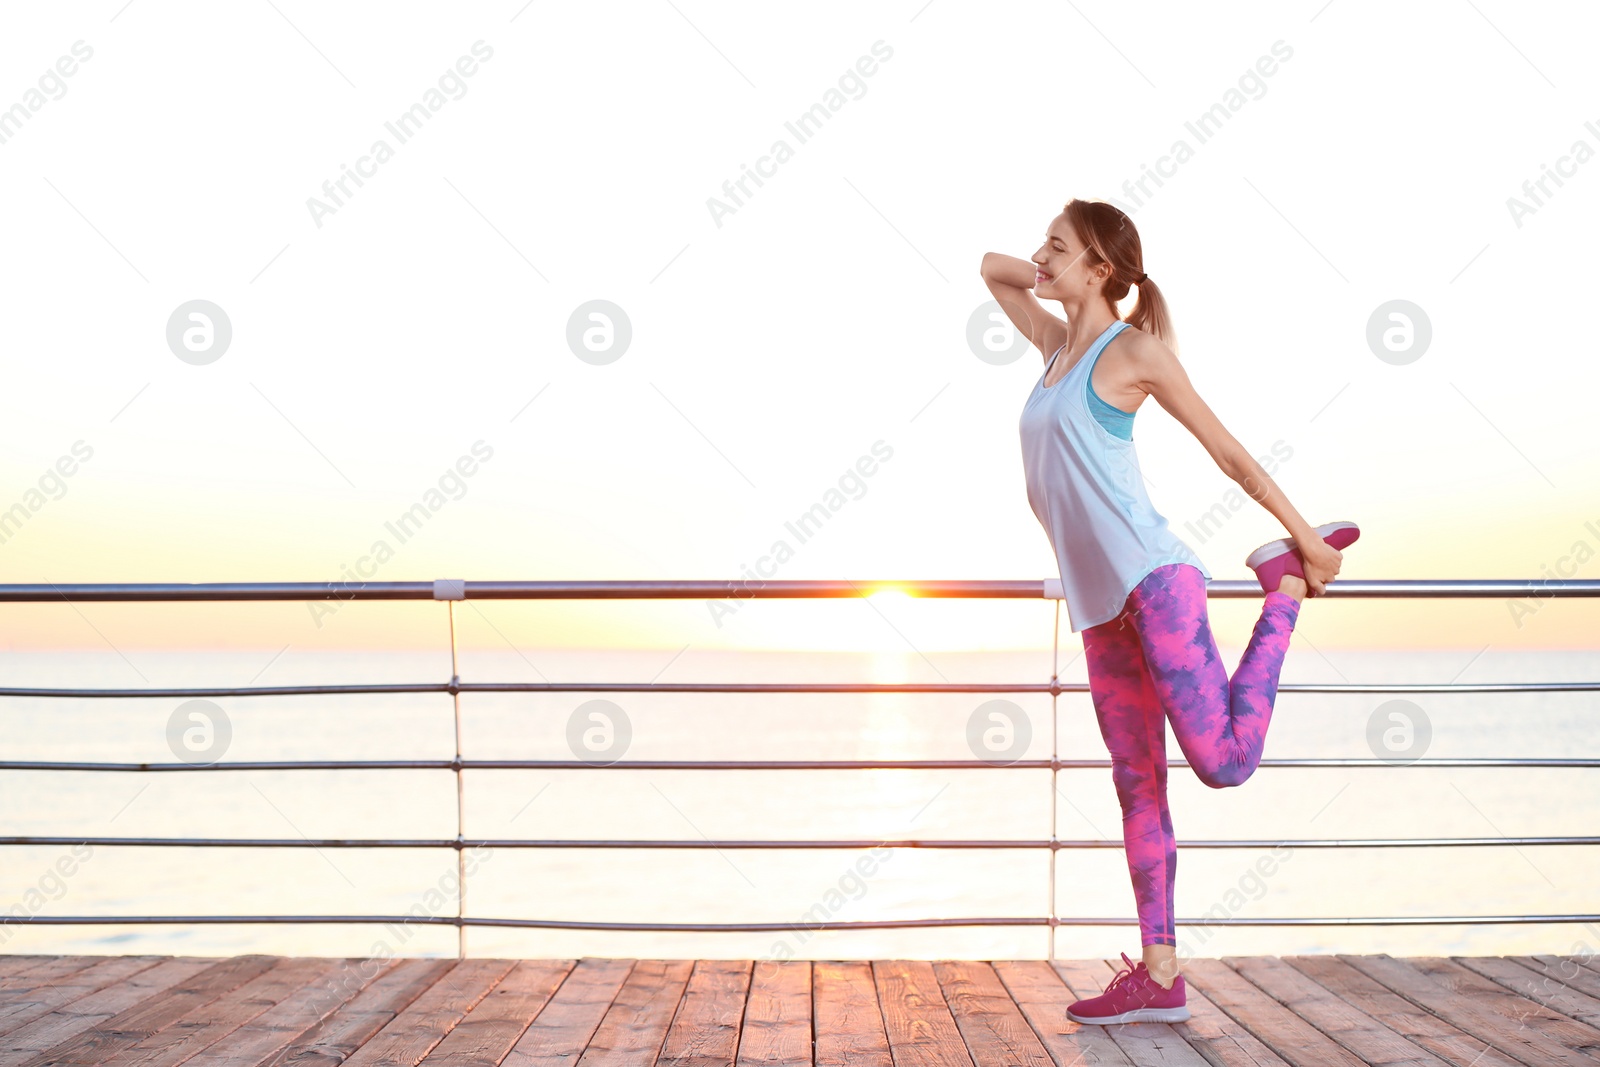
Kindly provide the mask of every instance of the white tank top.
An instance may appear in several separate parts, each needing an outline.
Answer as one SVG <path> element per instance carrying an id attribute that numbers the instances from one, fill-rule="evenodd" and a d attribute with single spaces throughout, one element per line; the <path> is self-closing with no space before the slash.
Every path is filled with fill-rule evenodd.
<path id="1" fill-rule="evenodd" d="M 1053 356 L 1024 405 L 1019 425 L 1028 500 L 1049 538 L 1057 560 L 1072 633 L 1117 618 L 1131 592 L 1153 569 L 1173 562 L 1191 563 L 1209 580 L 1211 575 L 1194 551 L 1172 531 L 1148 499 L 1133 442 L 1111 434 L 1094 417 L 1087 404 L 1087 392 L 1096 360 L 1107 344 L 1130 324 L 1118 319 L 1102 333 L 1062 380 L 1047 388 L 1043 383 L 1060 349 Z"/>

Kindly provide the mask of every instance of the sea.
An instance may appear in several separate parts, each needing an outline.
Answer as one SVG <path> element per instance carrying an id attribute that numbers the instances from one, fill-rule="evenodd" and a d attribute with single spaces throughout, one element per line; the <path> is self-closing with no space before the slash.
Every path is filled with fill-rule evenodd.
<path id="1" fill-rule="evenodd" d="M 1332 848 L 1274 845 L 1286 840 L 1557 836 L 1600 833 L 1600 771 L 1590 768 L 1425 767 L 1419 757 L 1600 757 L 1596 693 L 1302 693 L 1280 690 L 1265 758 L 1379 757 L 1378 767 L 1261 768 L 1238 788 L 1209 789 L 1186 768 L 1172 768 L 1168 797 L 1179 844 L 1176 891 L 1181 956 L 1378 952 L 1406 955 L 1579 953 L 1600 950 L 1600 923 L 1362 925 L 1361 917 L 1581 916 L 1600 912 L 1600 846 L 1516 844 Z M 727 694 L 542 692 L 460 696 L 461 751 L 469 759 L 587 759 L 578 769 L 463 771 L 459 814 L 467 838 L 727 841 L 961 839 L 1120 841 L 1121 816 L 1108 767 L 1052 771 L 1007 765 L 1017 759 L 1106 759 L 1089 694 Z M 463 945 L 468 956 L 551 957 L 1021 959 L 1138 956 L 1135 925 L 1072 925 L 1072 919 L 1133 919 L 1134 900 L 1121 849 L 802 849 L 496 848 L 468 852 L 467 916 L 616 923 L 785 923 L 783 930 L 754 932 L 468 928 Z M 0 872 L 0 952 L 195 955 L 454 956 L 462 947 L 456 928 L 413 923 L 36 925 L 23 918 L 236 915 L 456 915 L 459 865 L 452 849 L 169 847 L 5 844 Z M 458 777 L 450 770 L 201 771 L 174 772 L 6 770 L 0 773 L 0 835 L 54 836 L 452 839 L 458 831 Z M 171 698 L 0 698 L 7 761 L 184 762 L 452 758 L 457 707 L 442 694 L 215 697 L 209 707 Z M 466 681 L 1045 682 L 1053 670 L 1051 648 L 979 652 L 824 652 L 506 647 L 463 650 L 459 670 Z M 7 652 L 2 686 L 223 686 L 443 681 L 450 676 L 449 652 L 262 649 L 140 651 L 136 667 L 116 649 Z M 1282 684 L 1600 681 L 1600 650 L 1325 650 L 1295 639 Z M 627 770 L 616 759 L 986 759 L 972 770 Z M 1067 924 L 818 930 L 817 922 L 1048 917 Z M 1262 927 L 1183 923 L 1184 919 L 1319 917 L 1331 925 Z M 1086 681 L 1076 638 L 1057 654 L 1063 682 Z M 1238 849 L 1184 848 L 1184 840 L 1261 841 Z"/>

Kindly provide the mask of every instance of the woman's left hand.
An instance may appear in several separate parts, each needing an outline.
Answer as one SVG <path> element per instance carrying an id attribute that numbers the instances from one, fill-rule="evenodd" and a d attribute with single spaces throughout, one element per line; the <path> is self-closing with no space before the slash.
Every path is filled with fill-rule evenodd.
<path id="1" fill-rule="evenodd" d="M 1317 596 L 1325 592 L 1326 586 L 1338 575 L 1342 561 L 1342 552 L 1334 548 L 1319 537 L 1315 537 L 1315 544 L 1305 544 L 1296 539 L 1296 544 L 1301 556 L 1305 573 L 1309 596 Z"/>

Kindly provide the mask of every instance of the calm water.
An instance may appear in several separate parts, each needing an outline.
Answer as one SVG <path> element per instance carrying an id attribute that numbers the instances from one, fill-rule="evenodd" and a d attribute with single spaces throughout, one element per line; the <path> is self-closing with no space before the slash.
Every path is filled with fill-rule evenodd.
<path id="1" fill-rule="evenodd" d="M 466 774 L 467 836 L 631 839 L 1048 837 L 1053 812 L 1062 838 L 1120 838 L 1120 819 L 1108 769 L 1061 772 L 1054 793 L 1048 771 L 991 768 L 949 771 L 483 771 Z M 477 916 L 707 922 L 1043 915 L 1048 905 L 1048 858 L 1034 851 L 895 850 L 863 876 L 853 852 L 498 850 L 480 855 L 467 885 L 468 912 Z M 14 914 L 399 913 L 414 908 L 454 915 L 453 854 L 415 850 L 67 848 L 8 847 L 0 879 L 0 903 Z M 454 837 L 455 781 L 447 770 L 165 774 L 0 772 L 6 835 Z M 1600 775 L 1590 770 L 1378 768 L 1263 770 L 1238 789 L 1210 790 L 1175 768 L 1170 793 L 1179 840 L 1595 834 L 1600 826 Z M 1311 916 L 1600 912 L 1600 848 L 1496 846 L 1440 849 L 1290 850 L 1179 850 L 1178 915 Z M 986 696 L 625 695 L 615 696 L 631 727 L 626 758 L 971 758 L 967 724 Z M 1047 680 L 1051 653 L 841 655 L 527 651 L 464 654 L 463 676 L 474 680 Z M 472 929 L 467 938 L 474 955 L 743 957 L 1041 957 L 1047 941 L 1040 927 L 857 932 L 716 934 Z M 446 695 L 218 699 L 232 725 L 226 759 L 447 758 L 454 752 L 451 701 Z M 455 930 L 339 926 L 0 927 L 1 951 L 119 953 L 454 954 Z M 1186 951 L 1199 955 L 1344 951 L 1404 954 L 1565 952 L 1600 944 L 1600 927 L 1508 925 L 1179 930 Z M 1413 695 L 1431 727 L 1428 756 L 1600 756 L 1594 694 Z M 169 722 L 179 701 L 4 700 L 8 758 L 170 762 Z M 1600 676 L 1600 652 L 1319 653 L 1297 641 L 1284 682 L 1591 681 Z M 433 680 L 449 675 L 444 655 L 287 653 L 260 652 L 139 654 L 138 671 L 153 685 Z M 570 758 L 568 719 L 590 694 L 464 696 L 465 753 L 472 758 Z M 1369 721 L 1388 695 L 1329 695 L 1281 694 L 1266 757 L 1370 756 Z M 1055 900 L 1059 915 L 1132 917 L 1134 904 L 1120 849 L 1060 854 Z M 111 653 L 10 653 L 3 685 L 140 685 L 128 663 Z M 1059 698 L 1059 750 L 1066 757 L 1105 758 L 1087 694 Z M 1058 955 L 1136 953 L 1135 927 L 1061 929 Z M 1025 757 L 1050 755 L 1050 698 L 1016 695 L 1032 734 Z M 1075 638 L 1061 653 L 1065 680 L 1085 680 Z"/>

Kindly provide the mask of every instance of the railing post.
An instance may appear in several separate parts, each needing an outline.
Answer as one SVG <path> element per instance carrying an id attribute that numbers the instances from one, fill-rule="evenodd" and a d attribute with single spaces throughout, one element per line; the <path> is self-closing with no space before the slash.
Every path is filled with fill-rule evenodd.
<path id="1" fill-rule="evenodd" d="M 1055 947 L 1057 910 L 1056 903 L 1056 868 L 1059 849 L 1055 845 L 1057 837 L 1059 737 L 1058 694 L 1056 690 L 1059 684 L 1059 631 L 1061 600 L 1056 598 L 1052 643 L 1051 706 L 1051 748 L 1049 837 L 1051 844 L 1048 863 L 1048 913 L 1049 917 L 1047 955 L 1052 963 L 1056 957 Z"/>
<path id="2" fill-rule="evenodd" d="M 434 599 L 447 601 L 447 608 L 451 663 L 451 691 L 453 707 L 455 751 L 454 758 L 454 773 L 456 789 L 457 831 L 455 846 L 458 882 L 457 922 L 458 938 L 458 959 L 466 959 L 465 895 L 466 891 L 464 817 L 464 788 L 462 730 L 458 646 L 454 615 L 454 602 L 465 599 L 465 582 L 460 580 L 435 580 L 434 585 Z"/>
<path id="3" fill-rule="evenodd" d="M 452 691 L 455 745 L 455 772 L 457 819 L 457 841 L 456 854 L 458 870 L 458 919 L 464 921 L 466 886 L 464 839 L 464 773 L 460 764 L 463 758 L 461 706 L 459 688 Z M 452 687 L 459 686 L 460 682 L 454 614 L 454 601 L 447 603 L 450 626 Z M 466 925 L 458 920 L 458 960 L 466 958 Z"/>

